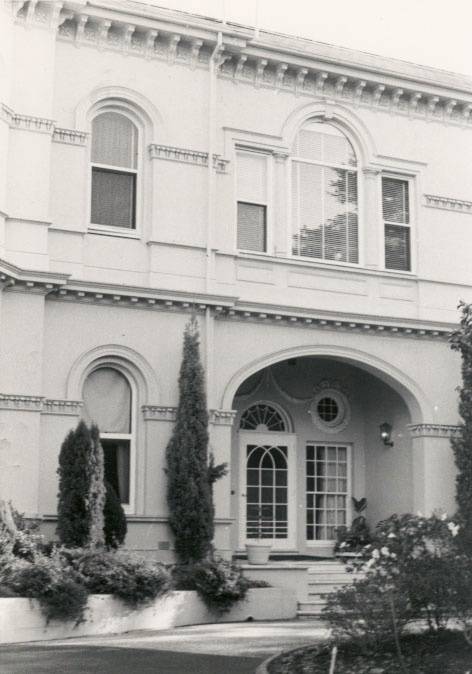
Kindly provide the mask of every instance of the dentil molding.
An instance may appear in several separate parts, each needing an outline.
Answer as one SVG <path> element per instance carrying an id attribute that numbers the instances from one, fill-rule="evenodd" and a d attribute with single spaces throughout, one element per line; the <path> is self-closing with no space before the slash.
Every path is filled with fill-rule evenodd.
<path id="1" fill-rule="evenodd" d="M 280 36 L 261 30 L 257 36 L 249 27 L 227 27 L 222 44 L 215 50 L 222 23 L 182 13 L 139 7 L 125 13 L 117 2 L 116 9 L 82 2 L 44 2 L 20 0 L 12 5 L 17 21 L 27 27 L 35 25 L 57 31 L 58 38 L 73 43 L 76 47 L 87 46 L 100 51 L 106 49 L 147 59 L 159 59 L 171 65 L 180 64 L 194 69 L 198 67 L 208 69 L 212 58 L 219 75 L 234 82 L 289 92 L 297 96 L 322 97 L 388 112 L 449 124 L 468 125 L 472 123 L 472 98 L 467 90 L 456 86 L 447 94 L 447 80 L 435 82 L 430 72 L 423 80 L 423 68 L 417 67 L 417 81 L 411 72 L 390 73 L 398 65 L 391 61 L 376 71 L 362 64 L 368 56 L 350 52 L 351 60 L 345 52 L 337 59 L 323 57 L 328 46 L 296 38 L 283 42 Z"/>
<path id="2" fill-rule="evenodd" d="M 436 195 L 425 194 L 425 205 L 429 207 L 453 211 L 463 213 L 472 214 L 472 202 L 464 200 Z"/>
<path id="3" fill-rule="evenodd" d="M 450 425 L 430 423 L 423 423 L 421 424 L 409 424 L 408 428 L 412 437 L 422 437 L 445 438 L 449 438 L 458 436 L 460 432 L 460 427 L 456 425 Z"/>
<path id="4" fill-rule="evenodd" d="M 0 394 L 0 409 L 7 410 L 40 412 L 42 414 L 47 414 L 63 416 L 79 416 L 83 402 L 77 401 L 58 399 L 48 399 L 42 396 L 38 396 L 11 394 Z"/>

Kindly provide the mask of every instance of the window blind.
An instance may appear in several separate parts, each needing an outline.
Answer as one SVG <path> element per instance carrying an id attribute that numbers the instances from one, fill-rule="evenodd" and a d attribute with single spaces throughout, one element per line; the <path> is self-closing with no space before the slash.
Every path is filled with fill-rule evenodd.
<path id="1" fill-rule="evenodd" d="M 351 171 L 296 161 L 292 163 L 292 221 L 293 225 L 292 252 L 296 255 L 336 261 L 358 263 L 357 173 Z"/>
<path id="2" fill-rule="evenodd" d="M 132 173 L 123 173 L 96 167 L 92 167 L 91 223 L 128 228 L 135 228 L 135 196 L 136 174 Z"/>
<path id="3" fill-rule="evenodd" d="M 83 412 L 84 418 L 88 423 L 96 423 L 102 433 L 110 433 L 127 434 L 131 432 L 131 390 L 129 384 L 123 375 L 115 369 L 107 367 L 94 370 L 87 378 L 84 384 L 83 392 L 84 408 Z"/>
<path id="4" fill-rule="evenodd" d="M 409 198 L 408 181 L 394 178 L 382 177 L 382 194 L 383 216 L 385 221 L 395 223 L 409 224 Z"/>
<path id="5" fill-rule="evenodd" d="M 382 206 L 384 222 L 385 246 L 385 265 L 387 269 L 409 271 L 411 267 L 410 250 L 410 226 L 409 183 L 405 180 L 387 177 L 382 177 Z"/>
<path id="6" fill-rule="evenodd" d="M 266 249 L 266 207 L 261 205 L 253 204 L 242 202 L 238 202 L 238 222 L 237 241 L 238 249 L 264 252 Z"/>
<path id="7" fill-rule="evenodd" d="M 131 169 L 135 169 L 137 164 L 137 130 L 134 124 L 124 115 L 113 112 L 108 112 L 100 115 L 93 120 L 92 127 L 92 150 L 91 154 L 92 162 Z"/>
<path id="8" fill-rule="evenodd" d="M 237 156 L 237 187 L 238 201 L 260 204 L 267 204 L 267 156 L 250 152 L 238 151 Z"/>

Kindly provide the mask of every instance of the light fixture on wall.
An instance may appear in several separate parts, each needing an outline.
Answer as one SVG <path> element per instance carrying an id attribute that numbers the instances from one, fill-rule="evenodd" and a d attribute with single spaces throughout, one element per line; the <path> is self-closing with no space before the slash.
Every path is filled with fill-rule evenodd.
<path id="1" fill-rule="evenodd" d="M 385 422 L 380 425 L 380 435 L 383 442 L 385 446 L 392 447 L 393 447 L 394 443 L 391 439 L 392 426 L 389 423 Z"/>

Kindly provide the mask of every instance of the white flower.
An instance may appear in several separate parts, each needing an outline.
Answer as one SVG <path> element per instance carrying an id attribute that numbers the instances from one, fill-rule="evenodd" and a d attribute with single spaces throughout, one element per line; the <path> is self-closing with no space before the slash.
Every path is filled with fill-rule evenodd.
<path id="1" fill-rule="evenodd" d="M 394 559 L 396 559 L 397 555 L 396 554 L 392 552 L 391 554 L 390 552 L 390 556 Z"/>
<path id="2" fill-rule="evenodd" d="M 365 571 L 369 570 L 375 563 L 375 559 L 373 558 L 372 558 L 366 562 L 363 566 L 362 570 Z"/>
<path id="3" fill-rule="evenodd" d="M 390 556 L 390 552 L 388 548 L 385 546 L 383 547 L 382 547 L 380 551 L 382 555 L 388 557 Z"/>
<path id="4" fill-rule="evenodd" d="M 441 516 L 441 521 L 446 521 L 448 516 L 447 513 L 443 513 Z"/>
<path id="5" fill-rule="evenodd" d="M 380 554 L 378 549 L 374 549 L 372 553 L 372 557 L 375 559 L 379 559 L 380 558 Z"/>
<path id="6" fill-rule="evenodd" d="M 342 549 L 342 548 L 346 547 L 347 543 L 346 545 L 346 542 L 342 542 L 339 547 Z"/>
<path id="7" fill-rule="evenodd" d="M 396 538 L 396 535 L 392 532 L 388 534 L 388 538 L 393 539 L 391 538 Z"/>
<path id="8" fill-rule="evenodd" d="M 460 528 L 460 526 L 451 521 L 452 522 L 449 522 L 447 526 L 451 533 L 454 538 L 458 533 Z"/>

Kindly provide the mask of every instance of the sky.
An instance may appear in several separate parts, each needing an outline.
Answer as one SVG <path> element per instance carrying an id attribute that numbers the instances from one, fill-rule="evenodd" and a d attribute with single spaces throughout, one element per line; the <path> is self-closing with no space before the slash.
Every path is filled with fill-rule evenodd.
<path id="1" fill-rule="evenodd" d="M 318 41 L 399 59 L 472 76 L 472 0 L 367 0 L 140 0 L 151 4 L 218 18 L 254 26 L 257 20 L 260 28 L 308 38 Z"/>

